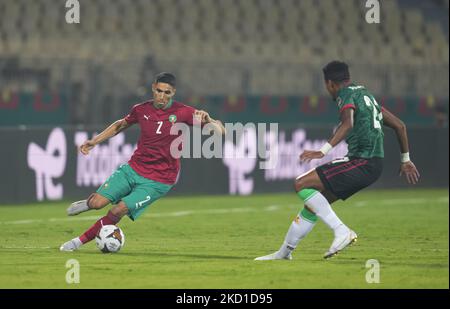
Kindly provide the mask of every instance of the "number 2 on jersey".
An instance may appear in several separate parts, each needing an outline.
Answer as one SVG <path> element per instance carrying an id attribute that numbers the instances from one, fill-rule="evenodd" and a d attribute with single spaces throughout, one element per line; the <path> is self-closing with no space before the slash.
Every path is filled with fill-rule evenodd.
<path id="1" fill-rule="evenodd" d="M 160 130 L 162 126 L 163 122 L 164 121 L 158 121 L 158 127 L 156 131 L 156 134 L 162 134 L 162 132 Z"/>
<path id="2" fill-rule="evenodd" d="M 383 118 L 383 116 L 381 112 L 378 112 L 377 106 L 378 107 L 379 106 L 375 99 L 372 100 L 370 97 L 366 96 L 364 96 L 364 99 L 366 106 L 372 107 L 373 116 L 373 120 L 374 128 L 379 129 L 381 129 L 381 124 L 380 122 Z"/>

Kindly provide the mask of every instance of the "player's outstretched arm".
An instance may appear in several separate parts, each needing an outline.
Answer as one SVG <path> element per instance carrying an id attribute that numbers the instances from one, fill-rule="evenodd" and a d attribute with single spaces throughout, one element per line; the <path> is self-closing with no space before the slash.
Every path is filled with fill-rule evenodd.
<path id="1" fill-rule="evenodd" d="M 412 161 L 410 160 L 409 153 L 409 146 L 406 125 L 397 117 L 389 111 L 383 107 L 382 111 L 383 117 L 383 122 L 385 126 L 389 127 L 395 131 L 400 148 L 401 152 L 401 157 L 400 176 L 405 175 L 405 176 L 409 184 L 416 184 L 419 180 L 420 175 L 419 172 Z"/>
<path id="2" fill-rule="evenodd" d="M 341 112 L 341 122 L 333 135 L 329 140 L 319 151 L 305 150 L 300 156 L 301 161 L 309 162 L 313 159 L 319 159 L 323 157 L 335 146 L 345 139 L 348 134 L 353 128 L 353 116 L 354 112 L 352 108 L 348 108 Z"/>
<path id="3" fill-rule="evenodd" d="M 218 133 L 223 135 L 226 134 L 226 130 L 223 124 L 220 120 L 216 120 L 210 117 L 210 116 L 206 111 L 200 110 L 196 110 L 194 114 L 203 124 L 211 124 L 213 127 L 214 131 Z"/>
<path id="4" fill-rule="evenodd" d="M 132 125 L 128 124 L 125 119 L 121 119 L 116 121 L 99 134 L 94 137 L 93 139 L 85 141 L 79 148 L 80 152 L 85 155 L 87 155 L 91 149 L 95 147 L 98 144 L 118 134 L 118 133 Z"/>

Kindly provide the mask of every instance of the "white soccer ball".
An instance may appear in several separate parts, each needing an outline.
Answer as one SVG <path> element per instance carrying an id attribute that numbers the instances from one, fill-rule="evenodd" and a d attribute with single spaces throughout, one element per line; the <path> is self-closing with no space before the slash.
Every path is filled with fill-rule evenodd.
<path id="1" fill-rule="evenodd" d="M 125 238 L 124 234 L 120 228 L 114 225 L 104 225 L 100 230 L 95 239 L 98 249 L 104 253 L 114 253 L 119 251 L 123 246 L 125 242 Z"/>

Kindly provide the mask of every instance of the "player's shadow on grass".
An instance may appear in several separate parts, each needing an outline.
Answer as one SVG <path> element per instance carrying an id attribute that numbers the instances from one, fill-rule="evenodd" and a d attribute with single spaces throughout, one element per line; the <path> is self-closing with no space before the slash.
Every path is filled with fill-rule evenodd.
<path id="1" fill-rule="evenodd" d="M 239 260 L 243 260 L 254 259 L 250 257 L 234 256 L 217 255 L 197 254 L 187 254 L 173 253 L 151 252 L 121 252 L 116 254 L 121 256 L 140 257 L 165 257 L 163 258 L 172 257 L 176 258 L 182 257 L 200 259 L 220 259 Z M 99 252 L 93 251 L 84 251 L 86 252 L 79 251 L 80 253 L 87 254 L 99 254 Z"/>

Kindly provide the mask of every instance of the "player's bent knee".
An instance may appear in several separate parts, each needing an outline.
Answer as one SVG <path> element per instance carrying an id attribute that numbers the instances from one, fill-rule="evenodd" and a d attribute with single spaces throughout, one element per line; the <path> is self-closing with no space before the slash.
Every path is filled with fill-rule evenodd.
<path id="1" fill-rule="evenodd" d="M 296 179 L 294 183 L 294 187 L 296 192 L 300 192 L 301 190 L 305 188 L 305 180 L 304 182 L 303 178 L 299 178 L 297 179 Z"/>
<path id="2" fill-rule="evenodd" d="M 297 193 L 300 198 L 301 199 L 306 202 L 306 201 L 319 192 L 319 191 L 315 190 L 317 189 L 306 188 L 304 189 L 303 189 L 298 192 Z"/>
<path id="3" fill-rule="evenodd" d="M 110 210 L 113 215 L 118 217 L 120 218 L 128 214 L 128 209 L 124 202 L 121 202 L 118 204 Z"/>
<path id="4" fill-rule="evenodd" d="M 104 207 L 110 203 L 110 201 L 104 197 L 96 193 L 93 193 L 88 199 L 87 203 L 90 209 L 100 209 Z"/>

